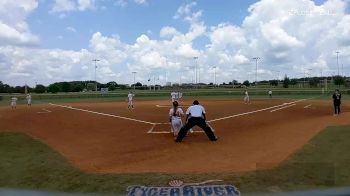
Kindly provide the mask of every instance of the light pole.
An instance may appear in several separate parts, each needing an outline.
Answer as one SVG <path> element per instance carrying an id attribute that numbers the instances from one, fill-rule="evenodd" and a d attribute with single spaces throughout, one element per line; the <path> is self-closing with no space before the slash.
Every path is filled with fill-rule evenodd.
<path id="1" fill-rule="evenodd" d="M 214 66 L 214 85 L 216 86 L 217 83 L 216 78 L 216 68 L 218 67 Z"/>
<path id="2" fill-rule="evenodd" d="M 312 69 L 310 67 L 308 70 L 308 77 L 309 75 L 308 79 L 309 83 L 309 89 L 310 87 L 310 80 L 311 74 L 310 73 Z"/>
<path id="3" fill-rule="evenodd" d="M 337 63 L 338 75 L 339 77 L 339 53 L 341 52 L 337 51 L 336 50 L 337 56 Z"/>
<path id="4" fill-rule="evenodd" d="M 261 58 L 259 57 L 255 57 L 252 59 L 254 59 L 256 63 L 256 67 L 255 80 L 255 86 L 257 89 L 257 79 L 258 65 L 258 60 Z"/>
<path id="5" fill-rule="evenodd" d="M 277 87 L 278 87 L 280 75 L 280 71 L 278 70 L 273 70 L 271 71 L 277 72 Z"/>
<path id="6" fill-rule="evenodd" d="M 101 60 L 98 59 L 93 59 L 92 61 L 96 62 L 95 63 L 95 72 L 94 76 L 95 80 L 95 91 L 97 91 L 97 86 L 96 73 L 97 66 L 97 62 Z"/>
<path id="7" fill-rule="evenodd" d="M 197 73 L 198 75 L 197 71 L 198 73 L 197 66 L 197 61 L 198 57 L 196 56 L 194 57 L 193 58 L 195 62 L 195 83 L 197 87 L 198 78 L 197 80 Z"/>
<path id="8" fill-rule="evenodd" d="M 135 80 L 135 76 L 137 72 L 133 71 L 132 74 L 133 74 L 134 82 L 134 90 L 135 92 L 135 87 L 136 85 Z"/>

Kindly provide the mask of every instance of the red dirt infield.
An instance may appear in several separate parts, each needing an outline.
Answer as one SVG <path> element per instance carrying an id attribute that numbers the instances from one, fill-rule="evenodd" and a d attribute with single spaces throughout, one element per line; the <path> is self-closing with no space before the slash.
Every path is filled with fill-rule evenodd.
<path id="1" fill-rule="evenodd" d="M 350 124 L 350 103 L 344 102 L 342 106 L 343 112 L 340 116 L 332 116 L 333 109 L 331 101 L 311 100 L 255 100 L 249 105 L 244 104 L 242 100 L 200 100 L 201 104 L 206 108 L 208 121 L 234 115 L 237 116 L 209 123 L 214 128 L 219 139 L 217 142 L 210 142 L 203 132 L 189 133 L 182 143 L 175 143 L 171 133 L 158 133 L 170 131 L 169 125 L 156 125 L 151 133 L 147 133 L 152 127 L 154 123 L 167 123 L 170 106 L 170 101 L 135 101 L 135 110 L 129 111 L 125 102 L 77 103 L 70 103 L 58 104 L 101 113 L 114 115 L 110 116 L 46 104 L 34 105 L 30 107 L 23 105 L 14 110 L 9 107 L 0 107 L 0 132 L 8 131 L 26 133 L 48 145 L 68 159 L 74 166 L 88 172 L 111 173 L 165 172 L 174 173 L 240 172 L 255 170 L 259 164 L 268 164 L 272 166 L 276 166 L 301 147 L 319 132 L 327 126 L 333 125 Z M 124 117 L 148 122 L 150 123 L 139 122 L 116 117 L 117 116 Z M 179 104 L 190 105 L 191 101 L 186 100 Z M 290 103 L 295 101 L 295 105 L 283 103 Z M 187 106 L 182 108 L 186 110 Z"/>

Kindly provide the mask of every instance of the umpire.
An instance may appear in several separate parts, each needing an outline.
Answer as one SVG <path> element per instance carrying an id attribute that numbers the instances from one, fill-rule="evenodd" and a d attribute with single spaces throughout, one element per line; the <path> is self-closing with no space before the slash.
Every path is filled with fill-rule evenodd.
<path id="1" fill-rule="evenodd" d="M 217 139 L 211 128 L 207 125 L 206 121 L 205 110 L 203 106 L 199 105 L 199 103 L 196 99 L 193 103 L 193 105 L 188 108 L 186 112 L 186 121 L 187 123 L 181 128 L 175 141 L 176 142 L 181 142 L 186 135 L 189 129 L 190 129 L 196 125 L 198 126 L 205 131 L 206 134 L 210 141 L 216 141 Z"/>
<path id="2" fill-rule="evenodd" d="M 340 114 L 341 110 L 340 108 L 341 102 L 341 94 L 339 90 L 337 89 L 336 89 L 332 97 L 333 99 L 334 110 L 334 114 L 335 116 Z"/>

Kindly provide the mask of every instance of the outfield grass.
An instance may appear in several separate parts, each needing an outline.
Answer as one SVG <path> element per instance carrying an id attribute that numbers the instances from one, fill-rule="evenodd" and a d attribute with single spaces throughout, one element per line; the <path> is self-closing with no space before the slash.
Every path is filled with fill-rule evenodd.
<path id="1" fill-rule="evenodd" d="M 164 186 L 172 179 L 180 179 L 186 182 L 197 182 L 210 179 L 223 179 L 226 184 L 232 184 L 237 186 L 243 193 L 248 192 L 260 192 L 300 190 L 325 188 L 350 185 L 350 153 L 347 152 L 350 148 L 350 126 L 343 126 L 339 127 L 329 127 L 314 138 L 300 150 L 290 157 L 290 159 L 282 163 L 279 167 L 273 169 L 237 174 L 239 173 L 216 173 L 196 175 L 186 174 L 147 173 L 137 174 L 90 174 L 82 172 L 75 168 L 60 155 L 42 143 L 23 134 L 15 133 L 1 133 L 0 136 L 0 187 L 7 188 L 13 188 L 71 192 L 116 193 L 125 194 L 126 187 L 130 185 L 155 185 Z M 258 164 L 258 167 L 266 167 L 266 164 Z"/>
<path id="2" fill-rule="evenodd" d="M 55 94 L 32 94 L 32 104 L 55 103 L 80 102 L 102 102 L 121 101 L 125 101 L 127 96 L 127 92 L 121 92 L 117 93 L 111 93 L 105 96 L 98 94 L 71 93 Z M 228 90 L 224 91 L 220 90 L 212 91 L 207 90 L 195 91 L 184 91 L 184 100 L 203 99 L 214 99 L 218 100 L 223 99 L 243 99 L 243 93 L 242 89 L 238 90 Z M 279 91 L 274 91 L 273 96 L 274 99 L 298 99 L 311 98 L 316 99 L 331 100 L 331 93 L 323 94 L 317 91 L 316 92 L 312 91 L 284 91 L 277 92 Z M 170 99 L 170 93 L 167 91 L 154 92 L 144 91 L 137 91 L 135 98 L 136 102 L 139 100 L 163 100 Z M 256 93 L 255 91 L 251 91 L 250 94 L 251 100 L 258 99 L 264 99 L 268 98 L 267 91 L 261 91 Z M 5 106 L 10 104 L 10 95 L 2 95 L 3 100 L 0 100 L 0 106 Z M 18 105 L 26 104 L 25 95 L 19 95 L 15 95 L 19 98 Z M 341 98 L 344 100 L 350 100 L 350 95 L 343 93 Z"/>

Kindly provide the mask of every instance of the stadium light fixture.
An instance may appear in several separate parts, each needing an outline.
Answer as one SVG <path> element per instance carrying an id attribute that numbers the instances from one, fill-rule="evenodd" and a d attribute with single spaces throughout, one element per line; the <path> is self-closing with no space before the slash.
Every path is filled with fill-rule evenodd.
<path id="1" fill-rule="evenodd" d="M 197 66 L 198 62 L 197 64 L 198 56 L 197 56 L 193 57 L 193 58 L 195 62 L 195 83 L 197 87 L 198 79 L 198 75 L 197 77 L 198 73 L 198 69 Z"/>
<path id="2" fill-rule="evenodd" d="M 94 69 L 95 67 L 95 72 L 94 76 L 95 80 L 95 91 L 97 91 L 97 85 L 96 72 L 97 66 L 97 62 L 101 60 L 97 59 L 92 59 L 94 60 L 91 60 L 95 62 L 95 66 Z"/>
<path id="3" fill-rule="evenodd" d="M 262 59 L 259 57 L 254 57 L 253 60 L 255 60 L 256 64 L 256 68 L 255 79 L 255 88 L 257 88 L 257 79 L 258 65 L 258 60 Z"/>
<path id="4" fill-rule="evenodd" d="M 134 92 L 135 90 L 136 84 L 135 81 L 136 83 L 135 78 L 137 72 L 135 71 L 133 71 L 132 74 L 133 74 L 134 82 Z"/>

